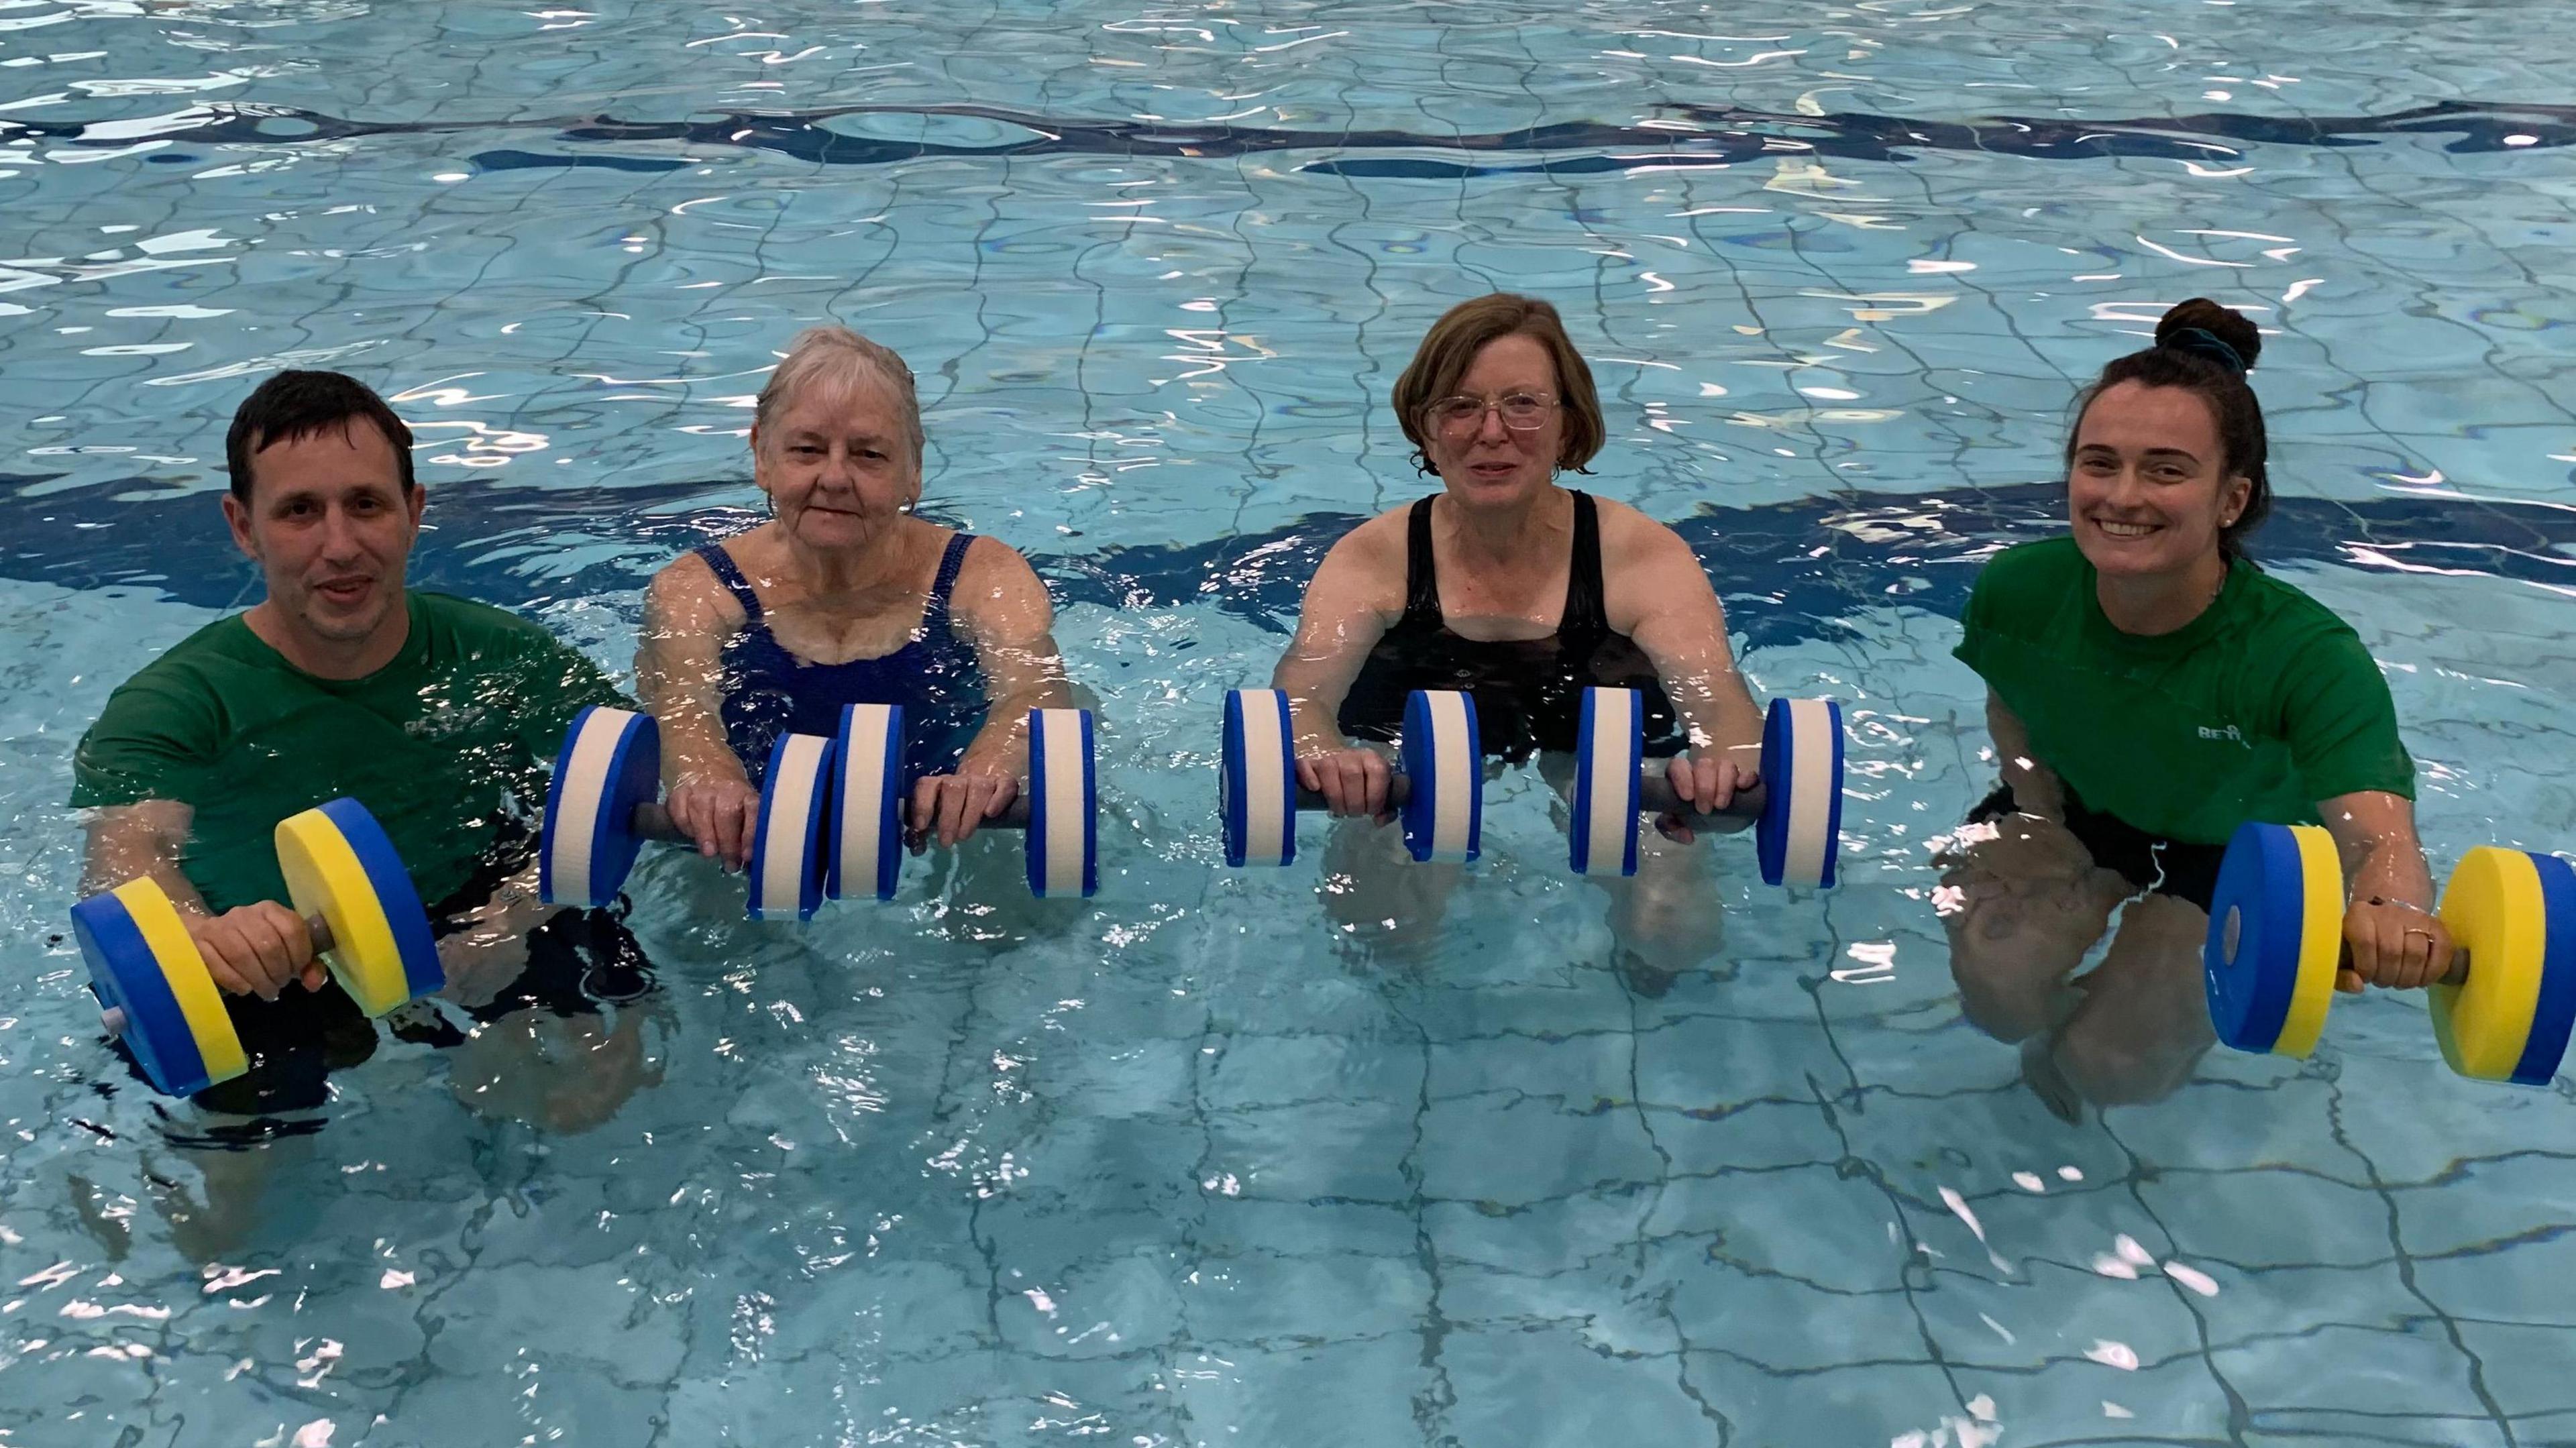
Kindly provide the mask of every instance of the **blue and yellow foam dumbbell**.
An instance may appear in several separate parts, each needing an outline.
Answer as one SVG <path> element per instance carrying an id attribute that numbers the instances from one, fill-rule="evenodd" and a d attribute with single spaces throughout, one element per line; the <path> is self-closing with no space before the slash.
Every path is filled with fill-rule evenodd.
<path id="1" fill-rule="evenodd" d="M 1844 762 L 1841 715 L 1832 701 L 1780 699 L 1769 706 L 1757 782 L 1719 813 L 1728 822 L 1754 817 L 1758 863 L 1765 882 L 1777 886 L 1824 888 L 1835 884 Z M 1678 805 L 1663 771 L 1647 768 L 1643 752 L 1644 702 L 1634 689 L 1586 688 L 1575 755 L 1568 864 L 1579 875 L 1635 875 L 1640 814 L 1662 814 Z M 1468 693 L 1418 690 L 1409 695 L 1397 767 L 1389 781 L 1389 802 L 1398 810 L 1408 850 L 1416 861 L 1472 861 L 1480 854 L 1482 764 L 1474 699 Z M 1278 689 L 1231 691 L 1223 713 L 1219 792 L 1225 854 L 1229 866 L 1284 866 L 1294 861 L 1296 812 L 1324 807 L 1321 795 L 1298 785 L 1288 699 Z M 1692 814 L 1694 828 L 1713 829 L 1721 818 Z"/>
<path id="2" fill-rule="evenodd" d="M 2449 975 L 2429 988 L 2434 1031 L 2445 1061 L 2463 1077 L 2547 1086 L 2557 1073 L 2576 1025 L 2576 868 L 2553 856 L 2482 845 L 2466 853 L 2443 892 L 2439 914 L 2457 946 Z M 2250 823 L 2237 830 L 2224 857 L 2213 900 L 2204 960 L 2207 999 L 2219 1038 L 2234 1049 L 2304 1058 L 2319 1039 L 2347 951 L 2343 940 L 2344 882 L 2333 838 L 2321 827 Z"/>
<path id="3" fill-rule="evenodd" d="M 77 903 L 70 911 L 106 1031 L 121 1036 L 156 1088 L 171 1095 L 188 1095 L 242 1074 L 249 1064 L 218 989 L 176 906 L 157 882 L 146 876 Z M 305 918 L 318 956 L 368 1016 L 378 1016 L 445 985 L 427 915 L 397 854 L 375 819 L 355 801 L 341 798 L 280 822 L 275 836 L 292 906 Z"/>

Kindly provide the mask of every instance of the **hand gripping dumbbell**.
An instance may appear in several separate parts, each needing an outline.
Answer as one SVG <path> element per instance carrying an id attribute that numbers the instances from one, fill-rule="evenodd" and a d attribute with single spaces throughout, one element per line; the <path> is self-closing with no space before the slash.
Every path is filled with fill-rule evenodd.
<path id="1" fill-rule="evenodd" d="M 2429 988 L 2432 1023 L 2445 1060 L 2458 1075 L 2543 1086 L 2553 1081 L 2576 1024 L 2576 869 L 2557 857 L 2483 845 L 2467 852 L 2443 891 L 2439 915 L 2457 945 L 2449 974 Z M 2315 1047 L 2333 999 L 2338 971 L 2350 961 L 2343 934 L 2346 899 L 2340 861 L 2332 836 L 2321 827 L 2248 823 L 2237 830 L 2224 855 L 2213 898 L 2204 958 L 2206 996 L 2219 1039 L 2237 1050 L 2304 1057 Z"/>
<path id="2" fill-rule="evenodd" d="M 891 899 L 905 848 L 900 816 L 912 782 L 903 771 L 903 714 L 899 705 L 846 705 L 837 737 L 784 733 L 773 746 L 763 785 L 748 873 L 747 912 L 754 919 L 809 919 L 824 901 L 868 893 Z M 616 899 L 644 840 L 686 841 L 659 803 L 659 729 L 647 715 L 594 707 L 575 718 L 550 785 L 542 848 L 543 898 L 600 907 Z M 1032 710 L 1030 789 L 987 826 L 1027 829 L 1030 889 L 1042 897 L 1091 894 L 1097 889 L 1092 719 L 1086 710 Z"/>
<path id="3" fill-rule="evenodd" d="M 1839 706 L 1824 700 L 1774 700 L 1766 719 L 1758 785 L 1739 792 L 1722 815 L 1731 820 L 1757 816 L 1757 854 L 1766 884 L 1830 887 L 1835 881 L 1843 760 Z M 1473 696 L 1459 692 L 1415 691 L 1408 699 L 1396 773 L 1390 781 L 1390 802 L 1397 805 L 1407 846 L 1415 861 L 1471 861 L 1480 853 L 1482 767 Z M 1634 875 L 1640 811 L 1660 813 L 1679 807 L 1666 777 L 1644 769 L 1641 699 L 1635 690 L 1586 688 L 1577 745 L 1569 864 L 1576 873 Z M 1295 858 L 1295 813 L 1324 806 L 1321 794 L 1298 787 L 1288 700 L 1281 690 L 1235 690 L 1225 702 L 1219 800 L 1228 865 L 1287 865 Z M 1714 818 L 1685 812 L 1685 821 L 1707 828 Z"/>
<path id="4" fill-rule="evenodd" d="M 121 1037 L 157 1090 L 186 1096 L 244 1074 L 249 1064 L 222 997 L 177 908 L 158 883 L 147 875 L 72 906 L 73 929 L 91 974 L 90 988 L 103 1007 L 103 1029 Z M 354 799 L 339 799 L 279 823 L 274 836 L 291 904 L 305 919 L 317 956 L 370 1018 L 445 987 L 427 912 L 382 826 Z"/>

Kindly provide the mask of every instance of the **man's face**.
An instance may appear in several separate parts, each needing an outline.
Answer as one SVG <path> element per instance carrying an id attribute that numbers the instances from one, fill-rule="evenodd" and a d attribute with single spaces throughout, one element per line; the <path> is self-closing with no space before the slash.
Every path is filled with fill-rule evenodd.
<path id="1" fill-rule="evenodd" d="M 405 496 L 395 448 L 376 426 L 361 418 L 299 438 L 254 445 L 249 502 L 226 495 L 223 508 L 238 546 L 261 566 L 278 623 L 320 646 L 344 646 L 368 640 L 384 628 L 403 604 L 407 557 L 418 531 L 425 495 L 416 487 Z"/>

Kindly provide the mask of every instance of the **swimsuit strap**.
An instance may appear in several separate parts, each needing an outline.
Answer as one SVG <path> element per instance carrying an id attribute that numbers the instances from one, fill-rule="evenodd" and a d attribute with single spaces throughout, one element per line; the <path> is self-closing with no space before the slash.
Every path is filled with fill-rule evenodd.
<path id="1" fill-rule="evenodd" d="M 1557 632 L 1560 637 L 1595 638 L 1608 634 L 1603 563 L 1595 501 L 1584 491 L 1571 489 L 1575 507 L 1568 589 Z"/>
<path id="2" fill-rule="evenodd" d="M 703 545 L 693 550 L 744 608 L 747 626 L 759 627 L 764 611 L 756 593 L 720 541 Z"/>
<path id="3" fill-rule="evenodd" d="M 949 618 L 951 593 L 968 551 L 977 536 L 960 531 L 954 534 L 945 547 L 925 609 L 923 624 L 925 630 L 945 626 Z"/>
<path id="4" fill-rule="evenodd" d="M 1434 496 L 1427 496 L 1417 501 L 1410 510 L 1408 523 L 1407 590 L 1403 622 L 1442 626 L 1444 620 L 1440 604 L 1432 539 L 1431 519 Z"/>

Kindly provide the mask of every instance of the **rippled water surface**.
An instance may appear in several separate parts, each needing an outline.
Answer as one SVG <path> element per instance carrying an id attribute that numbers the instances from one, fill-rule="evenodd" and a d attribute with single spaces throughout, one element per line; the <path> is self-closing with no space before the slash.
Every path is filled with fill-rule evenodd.
<path id="1" fill-rule="evenodd" d="M 2443 1070 L 2418 999 L 2345 1002 L 2309 1063 L 2216 1054 L 2176 1100 L 2063 1128 L 2018 1085 L 2014 1057 L 1961 1022 L 1929 905 L 1926 848 L 1987 786 L 1980 688 L 1947 654 L 1977 557 L 2046 528 L 2071 388 L 2189 294 L 2255 315 L 2282 502 L 2261 556 L 2353 620 L 2386 664 L 2419 761 L 2436 872 L 2474 843 L 2565 844 L 2576 511 L 2576 11 L 2451 3 L 1205 4 L 504 5 L 0 0 L 0 870 L 0 1264 L 0 1440 L 30 1444 L 1531 1444 L 2576 1443 L 2576 1092 L 2468 1084 Z M 747 403 L 788 336 L 831 317 L 898 347 L 922 379 L 933 509 L 1029 551 L 1056 592 L 1071 664 L 1102 696 L 1105 889 L 1085 906 L 1018 899 L 1007 841 L 801 930 L 738 924 L 739 883 L 661 856 L 633 890 L 663 990 L 599 1023 L 501 1030 L 457 1052 L 388 1041 L 314 1123 L 206 1165 L 201 1122 L 131 1085 L 96 1039 L 62 913 L 77 872 L 67 757 L 109 688 L 251 585 L 218 529 L 222 426 L 259 374 L 295 363 L 350 369 L 398 400 L 433 500 L 415 578 L 524 608 L 623 669 L 645 574 L 673 551 L 748 521 Z M 1420 960 L 1330 938 L 1314 868 L 1228 875 L 1210 838 L 1217 701 L 1267 672 L 1313 557 L 1355 517 L 1422 492 L 1384 397 L 1426 325 L 1451 301 L 1501 286 L 1555 298 L 1601 379 L 1612 434 L 1590 486 L 1680 524 L 1712 569 L 1761 692 L 1838 696 L 1853 728 L 1843 887 L 1824 897 L 1763 891 L 1744 841 L 1716 845 L 1718 964 L 1652 995 L 1615 969 L 1597 895 L 1567 878 L 1542 787 L 1510 780 L 1442 948 Z"/>

